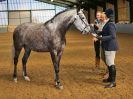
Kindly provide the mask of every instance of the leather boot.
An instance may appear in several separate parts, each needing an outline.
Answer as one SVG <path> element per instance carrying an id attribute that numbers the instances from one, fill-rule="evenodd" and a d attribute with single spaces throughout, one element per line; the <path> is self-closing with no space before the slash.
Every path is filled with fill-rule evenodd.
<path id="1" fill-rule="evenodd" d="M 95 58 L 95 65 L 97 69 L 100 65 L 100 58 Z"/>
<path id="2" fill-rule="evenodd" d="M 115 83 L 116 75 L 116 70 L 115 65 L 111 65 L 110 67 L 109 65 L 110 78 L 110 84 L 106 85 L 105 88 L 111 88 L 116 86 L 116 81 Z"/>
<path id="3" fill-rule="evenodd" d="M 110 66 L 106 66 L 108 67 L 108 71 L 109 75 L 107 79 L 103 79 L 103 82 L 106 83 L 111 82 L 111 72 L 109 71 L 111 71 L 109 67 Z"/>

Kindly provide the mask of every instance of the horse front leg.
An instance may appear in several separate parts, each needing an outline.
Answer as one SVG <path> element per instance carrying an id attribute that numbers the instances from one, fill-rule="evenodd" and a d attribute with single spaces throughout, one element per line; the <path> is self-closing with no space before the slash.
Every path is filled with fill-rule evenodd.
<path id="1" fill-rule="evenodd" d="M 59 79 L 59 69 L 60 61 L 62 54 L 62 52 L 59 52 L 59 53 L 55 50 L 51 52 L 50 52 L 52 60 L 54 66 L 55 74 L 55 84 L 57 88 L 62 89 L 63 89 L 63 85 L 62 87 L 60 80 Z"/>
<path id="2" fill-rule="evenodd" d="M 63 50 L 60 50 L 58 53 L 58 66 L 60 66 L 60 62 L 63 52 Z"/>

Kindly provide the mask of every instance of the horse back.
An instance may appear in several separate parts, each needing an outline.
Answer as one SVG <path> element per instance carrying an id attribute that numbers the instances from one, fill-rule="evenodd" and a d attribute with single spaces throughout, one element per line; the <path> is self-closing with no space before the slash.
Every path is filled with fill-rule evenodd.
<path id="1" fill-rule="evenodd" d="M 44 32 L 48 32 L 46 28 L 43 24 L 27 23 L 23 23 L 25 24 L 22 24 L 16 27 L 15 31 L 14 29 L 13 37 L 14 43 L 16 43 L 18 45 L 23 46 L 25 45 L 31 49 L 37 51 L 41 51 L 42 49 L 42 51 L 46 49 L 47 49 L 48 35 L 50 33 L 47 33 L 47 35 L 44 35 Z"/>

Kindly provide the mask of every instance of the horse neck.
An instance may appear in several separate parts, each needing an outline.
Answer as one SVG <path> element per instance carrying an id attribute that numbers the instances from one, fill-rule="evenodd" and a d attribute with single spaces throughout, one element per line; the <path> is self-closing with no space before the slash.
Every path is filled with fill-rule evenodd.
<path id="1" fill-rule="evenodd" d="M 73 23 L 74 21 L 74 15 L 76 15 L 75 11 L 76 13 L 76 10 L 71 10 L 73 11 L 68 11 L 61 14 L 54 19 L 54 23 L 57 25 L 56 28 L 57 29 L 58 29 L 61 34 L 65 36 L 66 32 L 70 27 Z"/>

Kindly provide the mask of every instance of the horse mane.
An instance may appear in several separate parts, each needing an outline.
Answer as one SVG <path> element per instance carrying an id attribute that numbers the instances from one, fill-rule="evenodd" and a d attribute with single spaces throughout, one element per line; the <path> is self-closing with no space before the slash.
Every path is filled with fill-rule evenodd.
<path id="1" fill-rule="evenodd" d="M 69 8 L 71 9 L 66 9 L 58 13 L 52 18 L 44 23 L 44 25 L 45 25 L 50 22 L 51 22 L 58 16 L 63 13 L 71 10 L 75 9 L 77 8 Z"/>
<path id="2" fill-rule="evenodd" d="M 56 14 L 52 19 L 53 19 L 59 15 L 63 13 L 72 10 L 72 9 L 66 9 Z M 73 8 L 74 9 L 74 8 Z"/>

